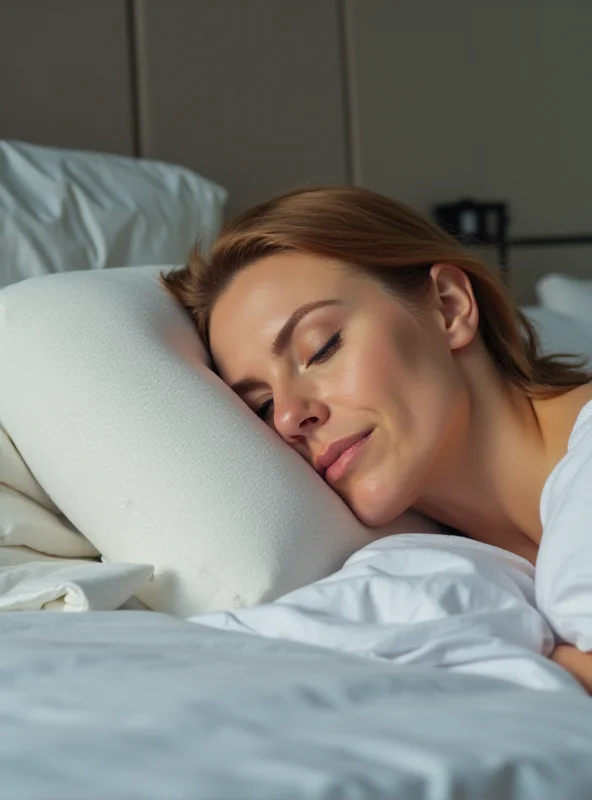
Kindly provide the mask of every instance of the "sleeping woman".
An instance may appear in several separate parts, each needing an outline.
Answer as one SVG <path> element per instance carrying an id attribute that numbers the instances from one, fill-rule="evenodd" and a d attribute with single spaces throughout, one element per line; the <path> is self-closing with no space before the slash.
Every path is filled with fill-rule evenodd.
<path id="1" fill-rule="evenodd" d="M 224 229 L 205 260 L 196 250 L 187 266 L 164 277 L 168 288 L 189 311 L 211 353 L 218 374 L 279 436 L 314 468 L 367 526 L 383 526 L 410 507 L 475 539 L 509 550 L 536 564 L 536 600 L 560 642 L 551 656 L 592 692 L 592 506 L 592 377 L 575 358 L 540 355 L 534 330 L 515 305 L 496 273 L 446 233 L 410 208 L 365 189 L 350 186 L 306 189 L 281 196 L 242 214 Z"/>

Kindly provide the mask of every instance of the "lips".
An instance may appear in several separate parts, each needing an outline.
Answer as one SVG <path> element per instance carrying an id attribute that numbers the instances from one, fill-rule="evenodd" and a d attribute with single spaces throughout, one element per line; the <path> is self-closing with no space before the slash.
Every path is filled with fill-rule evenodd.
<path id="1" fill-rule="evenodd" d="M 314 463 L 315 468 L 323 478 L 326 471 L 342 454 L 346 450 L 369 435 L 370 429 L 339 440 L 331 444 L 319 458 Z"/>

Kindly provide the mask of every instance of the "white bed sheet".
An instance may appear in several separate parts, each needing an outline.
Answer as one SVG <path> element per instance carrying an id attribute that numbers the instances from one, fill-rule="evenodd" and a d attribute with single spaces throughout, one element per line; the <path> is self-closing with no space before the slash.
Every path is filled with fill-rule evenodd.
<path id="1" fill-rule="evenodd" d="M 150 612 L 119 611 L 82 614 L 25 613 L 0 615 L 1 800 L 300 800 L 349 800 L 397 798 L 408 800 L 581 800 L 592 795 L 592 702 L 577 692 L 527 690 L 503 681 L 423 666 L 400 666 L 291 642 L 213 629 Z"/>

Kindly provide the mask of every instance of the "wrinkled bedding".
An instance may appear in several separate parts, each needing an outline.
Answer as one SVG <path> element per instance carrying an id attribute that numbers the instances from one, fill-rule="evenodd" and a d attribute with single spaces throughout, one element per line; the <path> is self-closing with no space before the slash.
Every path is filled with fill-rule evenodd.
<path id="1" fill-rule="evenodd" d="M 179 620 L 156 612 L 116 611 L 152 573 L 151 565 L 102 563 L 94 549 L 61 515 L 25 468 L 7 436 L 0 429 L 0 610 L 22 610 L 22 614 L 0 614 L 0 767 L 2 800 L 239 800 L 314 800 L 403 797 L 415 800 L 500 800 L 578 800 L 592 795 L 592 701 L 572 677 L 546 657 L 555 644 L 551 630 L 534 605 L 534 567 L 511 553 L 459 537 L 436 534 L 402 534 L 383 538 L 355 553 L 338 572 L 270 603 Z M 94 611 L 86 614 L 55 614 L 55 610 Z"/>
<path id="2" fill-rule="evenodd" d="M 75 611 L 110 610 L 118 608 L 130 600 L 134 594 L 153 574 L 153 566 L 144 564 L 108 564 L 101 561 L 99 553 L 88 540 L 70 525 L 33 476 L 4 429 L 0 425 L 0 611 L 47 610 Z"/>
<path id="3" fill-rule="evenodd" d="M 466 674 L 486 675 L 533 689 L 580 691 L 573 678 L 547 658 L 556 643 L 551 630 L 535 606 L 534 567 L 524 559 L 502 549 L 457 536 L 437 534 L 399 534 L 377 540 L 354 554 L 338 572 L 268 604 L 194 616 L 190 620 L 217 629 L 292 640 L 401 665 L 438 667 Z"/>
<path id="4" fill-rule="evenodd" d="M 273 638 L 216 629 L 150 612 L 119 611 L 84 614 L 21 613 L 0 615 L 2 681 L 0 685 L 0 767 L 2 800 L 305 800 L 383 800 L 390 797 L 411 800 L 581 800 L 592 795 L 592 702 L 576 690 L 535 691 L 501 680 L 415 663 L 404 665 Z"/>

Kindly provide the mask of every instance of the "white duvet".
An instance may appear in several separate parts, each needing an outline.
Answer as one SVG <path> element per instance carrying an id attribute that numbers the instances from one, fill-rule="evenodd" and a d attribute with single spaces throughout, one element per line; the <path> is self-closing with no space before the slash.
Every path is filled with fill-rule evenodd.
<path id="1" fill-rule="evenodd" d="M 505 681 L 423 665 L 416 643 L 415 663 L 398 664 L 386 659 L 371 659 L 279 639 L 223 631 L 150 612 L 117 611 L 86 614 L 25 613 L 0 615 L 0 742 L 0 797 L 4 800 L 424 800 L 583 800 L 592 796 L 592 702 L 577 691 L 531 691 Z"/>
<path id="2" fill-rule="evenodd" d="M 456 536 L 429 534 L 401 534 L 383 538 L 355 553 L 337 573 L 268 604 L 192 617 L 192 621 L 219 629 L 302 642 L 401 665 L 429 666 L 504 679 L 518 685 L 536 689 L 582 691 L 570 675 L 546 658 L 554 646 L 554 638 L 542 615 L 534 607 L 534 569 L 528 561 L 501 549 Z"/>

